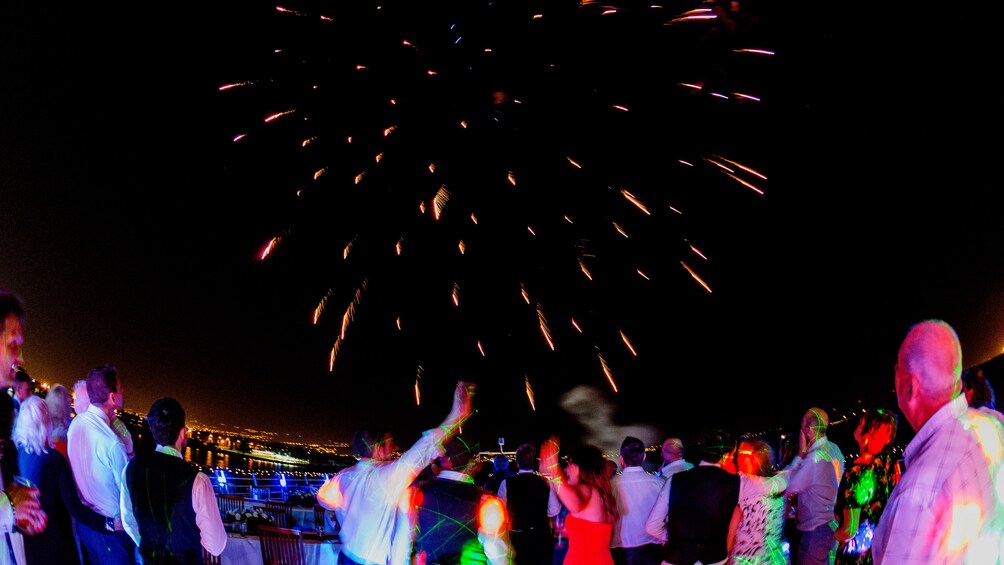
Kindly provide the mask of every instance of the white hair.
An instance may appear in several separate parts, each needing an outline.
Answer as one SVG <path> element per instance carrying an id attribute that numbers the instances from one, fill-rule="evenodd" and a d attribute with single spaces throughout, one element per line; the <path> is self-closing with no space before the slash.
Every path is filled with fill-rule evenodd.
<path id="1" fill-rule="evenodd" d="M 44 400 L 36 395 L 32 395 L 23 401 L 14 424 L 12 434 L 12 439 L 17 446 L 24 449 L 28 454 L 39 454 L 46 453 L 49 446 L 49 441 L 51 422 L 47 405 Z"/>

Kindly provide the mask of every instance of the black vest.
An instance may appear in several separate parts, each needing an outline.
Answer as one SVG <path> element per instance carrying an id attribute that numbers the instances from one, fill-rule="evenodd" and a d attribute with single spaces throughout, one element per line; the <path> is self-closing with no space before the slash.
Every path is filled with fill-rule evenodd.
<path id="1" fill-rule="evenodd" d="M 547 514 L 550 489 L 545 479 L 533 473 L 522 473 L 506 478 L 506 505 L 512 530 L 517 531 L 535 529 L 550 530 L 550 520 Z"/>
<path id="2" fill-rule="evenodd" d="M 196 518 L 192 500 L 192 487 L 199 468 L 174 456 L 154 451 L 138 455 L 126 466 L 126 479 L 131 497 L 133 513 L 139 526 L 141 541 L 139 549 L 146 565 L 191 564 L 203 564 L 203 558 L 200 531 L 196 524 Z"/>
<path id="3" fill-rule="evenodd" d="M 417 508 L 417 529 L 413 551 L 417 554 L 425 553 L 427 564 L 458 565 L 463 557 L 464 563 L 487 563 L 484 549 L 477 537 L 479 526 L 478 516 L 483 489 L 475 484 L 436 478 L 421 486 L 421 500 Z"/>
<path id="4" fill-rule="evenodd" d="M 738 501 L 740 481 L 738 476 L 714 466 L 697 466 L 690 470 L 674 474 L 671 480 L 669 508 L 667 520 L 667 532 L 668 540 L 664 547 L 664 561 L 677 564 L 692 564 L 699 560 L 704 563 L 718 562 L 728 558 L 727 543 L 728 528 Z"/>

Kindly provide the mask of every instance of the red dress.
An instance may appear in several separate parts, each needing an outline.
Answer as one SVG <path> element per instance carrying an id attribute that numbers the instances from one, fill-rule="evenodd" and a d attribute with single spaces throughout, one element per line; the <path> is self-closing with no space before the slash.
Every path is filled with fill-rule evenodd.
<path id="1" fill-rule="evenodd" d="M 613 523 L 587 521 L 569 514 L 565 520 L 565 527 L 568 538 L 568 549 L 562 565 L 613 565 L 614 563 L 610 550 L 610 545 L 613 527 Z"/>

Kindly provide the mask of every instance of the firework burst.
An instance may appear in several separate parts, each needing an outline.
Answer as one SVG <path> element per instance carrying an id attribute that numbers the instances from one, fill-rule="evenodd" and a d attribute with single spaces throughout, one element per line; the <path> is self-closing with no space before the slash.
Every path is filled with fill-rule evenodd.
<path id="1" fill-rule="evenodd" d="M 535 396 L 585 382 L 605 384 L 611 391 L 645 382 L 635 360 L 667 352 L 652 349 L 665 338 L 643 336 L 669 329 L 662 312 L 688 305 L 697 313 L 723 275 L 720 266 L 736 217 L 755 214 L 765 195 L 768 165 L 757 128 L 770 101 L 764 76 L 774 50 L 757 32 L 757 14 L 720 14 L 703 2 L 674 9 L 631 2 L 623 5 L 461 2 L 414 5 L 406 2 L 373 4 L 294 2 L 276 8 L 272 18 L 276 46 L 256 77 L 235 77 L 220 88 L 220 96 L 233 97 L 249 117 L 235 134 L 234 150 L 275 162 L 286 171 L 272 193 L 282 236 L 264 236 L 263 262 L 291 252 L 313 264 L 306 286 L 318 331 L 330 337 L 329 369 L 338 377 L 340 357 L 359 347 L 391 352 L 404 377 L 420 366 L 423 383 L 470 374 L 525 394 L 535 410 Z M 726 30 L 729 17 L 742 24 L 741 33 Z M 419 380 L 399 382 L 413 385 L 417 404 Z M 327 315 L 332 308 L 343 313 L 339 320 Z M 697 253 L 701 264 L 684 262 Z M 553 326 L 546 319 L 571 321 Z"/>

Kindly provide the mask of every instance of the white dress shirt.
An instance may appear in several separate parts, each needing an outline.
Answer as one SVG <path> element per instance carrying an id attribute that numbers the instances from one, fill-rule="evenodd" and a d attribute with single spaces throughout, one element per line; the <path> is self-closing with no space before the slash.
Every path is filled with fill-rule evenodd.
<path id="1" fill-rule="evenodd" d="M 833 529 L 837 527 L 834 511 L 840 481 L 844 473 L 844 457 L 838 446 L 824 436 L 817 439 L 810 447 L 804 459 L 794 464 L 784 496 L 797 495 L 796 528 L 803 532 L 809 532 L 826 525 Z"/>
<path id="2" fill-rule="evenodd" d="M 614 477 L 612 481 L 613 493 L 616 500 L 619 516 L 614 525 L 611 543 L 611 548 L 632 548 L 650 544 L 661 544 L 660 540 L 646 532 L 646 524 L 647 518 L 657 499 L 665 481 L 647 472 L 641 466 L 630 466 L 624 468 L 622 472 Z"/>
<path id="3" fill-rule="evenodd" d="M 86 411 L 73 419 L 67 434 L 67 450 L 72 471 L 81 500 L 84 504 L 103 516 L 111 518 L 120 518 L 120 498 L 122 471 L 128 461 L 126 450 L 118 434 L 112 427 L 106 414 L 98 407 L 92 404 Z"/>
<path id="4" fill-rule="evenodd" d="M 693 468 L 693 464 L 683 459 L 678 459 L 663 466 L 656 475 L 662 478 L 667 479 L 677 472 L 689 470 Z"/>
<path id="5" fill-rule="evenodd" d="M 434 459 L 442 453 L 441 445 L 446 433 L 442 428 L 434 428 L 423 433 L 422 437 L 398 459 L 391 461 L 380 461 L 364 458 L 351 467 L 342 470 L 324 484 L 318 491 L 317 500 L 323 506 L 334 511 L 341 526 L 342 551 L 354 561 L 366 565 L 407 564 L 410 558 L 410 527 L 405 520 L 400 519 L 398 508 L 415 477 Z"/>
<path id="6" fill-rule="evenodd" d="M 210 479 L 206 474 L 198 472 L 192 486 L 192 504 L 196 517 L 196 524 L 200 531 L 201 545 L 210 553 L 217 556 L 221 554 L 227 542 L 227 535 L 219 508 Z M 125 474 L 125 467 L 122 472 L 120 503 L 123 528 L 139 548 L 141 537 L 138 523 L 132 510 L 132 501 Z M 182 459 L 181 453 L 175 447 L 158 445 L 156 451 Z"/>

